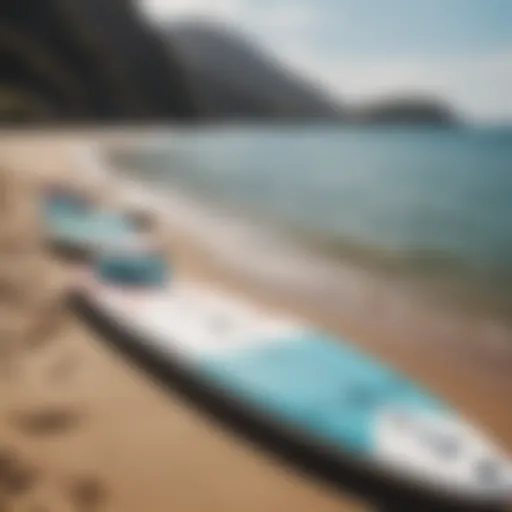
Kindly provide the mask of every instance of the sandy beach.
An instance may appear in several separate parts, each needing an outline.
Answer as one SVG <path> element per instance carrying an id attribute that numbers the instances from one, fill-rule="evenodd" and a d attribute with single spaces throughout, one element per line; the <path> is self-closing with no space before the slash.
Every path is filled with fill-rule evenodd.
<path id="1" fill-rule="evenodd" d="M 98 336 L 58 302 L 44 314 L 45 296 L 55 298 L 67 281 L 70 268 L 45 252 L 38 260 L 43 265 L 27 288 L 42 291 L 39 305 L 20 309 L 12 302 L 2 301 L 3 329 L 19 329 L 19 334 L 8 332 L 8 362 L 1 371 L 0 428 L 0 510 L 35 512 L 73 511 L 166 512 L 312 511 L 359 510 L 361 505 L 322 484 L 310 480 L 237 437 L 157 385 L 105 345 Z M 199 244 L 184 232 L 171 229 L 163 219 L 156 219 L 155 235 L 168 248 L 177 267 L 186 275 L 261 302 L 268 308 L 297 316 L 349 338 L 429 386 L 489 432 L 505 448 L 512 452 L 512 413 L 509 406 L 512 387 L 512 360 L 500 345 L 476 355 L 444 351 L 437 344 L 425 342 L 417 325 L 417 344 L 414 332 L 381 323 L 377 314 L 361 317 L 348 311 L 344 316 L 316 305 L 293 293 L 278 294 L 246 280 L 208 259 Z M 4 134 L 0 136 L 0 165 L 17 173 L 28 188 L 53 177 L 77 181 L 76 144 L 88 140 L 128 143 L 140 136 L 136 132 L 115 134 Z M 94 190 L 103 200 L 116 201 L 116 191 L 106 186 Z M 20 220 L 20 228 L 3 227 L 3 232 L 37 228 Z M 2 266 L 7 268 L 9 257 L 2 255 Z M 41 319 L 55 319 L 48 327 Z M 38 243 L 35 234 L 27 243 Z"/>

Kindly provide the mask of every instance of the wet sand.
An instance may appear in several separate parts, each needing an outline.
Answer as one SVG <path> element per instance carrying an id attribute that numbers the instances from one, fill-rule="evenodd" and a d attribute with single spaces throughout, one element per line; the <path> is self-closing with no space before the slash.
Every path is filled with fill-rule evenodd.
<path id="1" fill-rule="evenodd" d="M 63 313 L 60 328 L 41 345 L 17 348 L 16 371 L 7 372 L 0 391 L 0 480 L 25 482 L 24 492 L 5 491 L 0 498 L 12 504 L 7 510 L 98 510 L 159 512 L 170 511 L 320 511 L 357 510 L 355 503 L 317 482 L 310 481 L 226 431 L 172 394 L 166 393 L 104 345 L 98 337 L 69 313 Z M 290 293 L 277 294 L 246 280 L 209 260 L 200 246 L 183 232 L 171 231 L 164 222 L 158 222 L 156 228 L 161 241 L 172 250 L 173 259 L 183 273 L 263 302 L 270 308 L 299 316 L 349 338 L 427 384 L 480 424 L 512 452 L 512 413 L 509 406 L 512 387 L 512 365 L 504 357 L 498 372 L 496 364 L 462 354 L 448 357 L 435 341 L 425 342 L 418 327 L 417 338 L 383 324 L 376 310 L 370 315 L 339 314 Z M 0 139 L 0 162 L 38 179 L 51 176 L 75 178 L 73 144 L 84 139 L 82 134 L 43 138 L 38 134 L 24 136 L 4 134 Z M 44 277 L 47 281 L 65 282 L 68 267 L 52 259 Z M 102 187 L 97 191 L 111 200 L 114 191 Z M 138 135 L 124 133 L 109 139 L 125 140 Z"/>

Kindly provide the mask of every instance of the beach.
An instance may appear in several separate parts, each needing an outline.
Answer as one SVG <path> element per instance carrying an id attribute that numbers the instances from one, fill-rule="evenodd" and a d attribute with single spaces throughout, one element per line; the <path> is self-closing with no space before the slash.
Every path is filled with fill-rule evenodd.
<path id="1" fill-rule="evenodd" d="M 2 389 L 0 428 L 1 433 L 0 466 L 20 465 L 21 483 L 1 496 L 9 510 L 59 510 L 163 511 L 321 511 L 358 510 L 359 504 L 322 484 L 306 478 L 231 433 L 155 383 L 102 343 L 102 339 L 64 307 L 55 332 L 51 331 L 44 344 L 29 349 L 14 346 L 16 368 L 5 373 Z M 495 438 L 505 448 L 512 452 L 512 414 L 509 409 L 512 386 L 512 357 L 503 342 L 474 344 L 464 350 L 456 341 L 444 348 L 422 318 L 410 323 L 379 316 L 380 291 L 375 291 L 375 309 L 369 313 L 350 306 L 348 294 L 342 311 L 325 307 L 329 299 L 313 300 L 293 290 L 276 290 L 264 285 L 264 279 L 250 279 L 209 257 L 207 252 L 190 233 L 160 216 L 155 222 L 154 233 L 183 275 L 262 303 L 267 309 L 304 319 L 348 339 L 419 380 L 453 404 Z M 0 138 L 0 164 L 37 183 L 53 178 L 78 182 L 82 177 L 76 147 L 86 142 L 127 144 L 141 136 L 140 132 L 114 133 L 3 134 Z M 71 268 L 50 255 L 41 280 L 65 285 Z M 122 202 L 114 181 L 98 186 L 84 179 L 84 188 L 91 188 L 103 201 Z M 490 337 L 488 325 L 485 336 L 481 323 L 472 327 L 474 338 Z"/>

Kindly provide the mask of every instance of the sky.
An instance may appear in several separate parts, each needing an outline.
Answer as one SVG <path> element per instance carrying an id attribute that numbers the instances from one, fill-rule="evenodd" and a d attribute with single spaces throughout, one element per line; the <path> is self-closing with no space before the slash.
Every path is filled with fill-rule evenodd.
<path id="1" fill-rule="evenodd" d="M 149 16 L 156 20 L 201 17 L 227 22 L 276 55 L 289 66 L 323 84 L 330 93 L 349 103 L 355 104 L 372 101 L 398 93 L 412 91 L 448 100 L 456 109 L 475 121 L 490 122 L 512 121 L 512 0 L 142 0 Z"/>

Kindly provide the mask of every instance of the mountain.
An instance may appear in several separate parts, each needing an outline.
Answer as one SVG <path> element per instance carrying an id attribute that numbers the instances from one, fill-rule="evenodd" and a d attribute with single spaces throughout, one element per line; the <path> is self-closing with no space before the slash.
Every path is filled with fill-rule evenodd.
<path id="1" fill-rule="evenodd" d="M 326 91 L 287 69 L 264 50 L 226 26 L 208 21 L 169 22 L 160 29 L 181 61 L 202 117 L 217 119 L 235 118 L 285 120 L 311 120 L 320 119 L 359 124 L 395 124 L 450 125 L 456 122 L 455 115 L 444 102 L 414 94 L 398 95 L 392 98 L 358 108 L 343 105 L 328 96 Z"/>
<path id="2" fill-rule="evenodd" d="M 3 65 L 0 74 L 0 121 L 14 122 L 55 121 L 131 121 L 193 118 L 197 112 L 180 63 L 174 56 L 172 45 L 164 44 L 153 32 L 131 0 L 3 0 L 0 4 L 0 50 Z"/>
<path id="3" fill-rule="evenodd" d="M 222 25 L 199 21 L 174 23 L 156 27 L 146 22 L 137 0 L 3 0 L 0 4 L 0 54 L 3 60 L 0 75 L 0 122 L 17 123 L 66 122 L 121 122 L 236 119 L 353 121 L 367 123 L 406 122 L 446 124 L 452 115 L 442 103 L 396 100 L 355 110 L 339 104 L 319 86 L 289 70 L 261 48 Z"/>
<path id="4" fill-rule="evenodd" d="M 208 22 L 195 21 L 170 23 L 162 27 L 165 37 L 182 63 L 196 99 L 204 115 L 211 118 L 236 118 L 305 119 L 341 117 L 343 109 L 320 88 L 288 70 L 266 52 L 225 26 Z"/>

